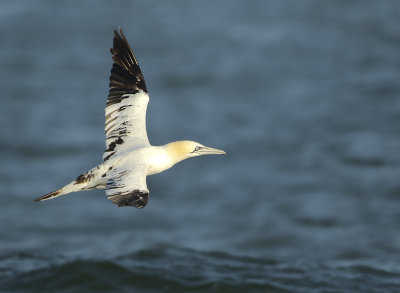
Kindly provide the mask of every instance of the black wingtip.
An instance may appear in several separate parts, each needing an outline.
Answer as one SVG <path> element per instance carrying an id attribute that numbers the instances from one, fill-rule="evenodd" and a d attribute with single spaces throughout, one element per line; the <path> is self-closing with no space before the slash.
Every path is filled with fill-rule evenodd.
<path id="1" fill-rule="evenodd" d="M 113 65 L 110 78 L 110 91 L 107 105 L 120 102 L 121 98 L 120 92 L 127 94 L 131 94 L 136 93 L 139 89 L 147 93 L 147 90 L 143 75 L 135 56 L 121 28 L 119 26 L 119 33 L 115 28 L 114 33 L 113 46 L 110 50 L 114 64 Z M 115 91 L 117 91 L 117 97 Z"/>
<path id="2" fill-rule="evenodd" d="M 126 39 L 122 30 L 120 26 L 119 25 L 118 30 L 116 29 L 114 29 L 114 36 L 115 38 Z"/>
<path id="3" fill-rule="evenodd" d="M 108 197 L 112 202 L 118 205 L 118 207 L 131 206 L 135 207 L 140 209 L 145 207 L 147 205 L 149 198 L 149 192 L 145 190 L 140 190 L 136 189 L 131 192 L 123 194 L 118 193 L 114 195 Z"/>
<path id="4" fill-rule="evenodd" d="M 120 34 L 121 38 L 126 40 L 126 38 L 121 27 L 122 26 L 118 26 L 118 27 Z"/>

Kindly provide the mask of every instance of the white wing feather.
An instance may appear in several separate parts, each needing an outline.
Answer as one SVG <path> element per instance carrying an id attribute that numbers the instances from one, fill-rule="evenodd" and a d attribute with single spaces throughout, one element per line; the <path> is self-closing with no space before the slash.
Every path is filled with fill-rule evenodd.
<path id="1" fill-rule="evenodd" d="M 106 125 L 105 127 L 107 151 L 104 153 L 103 160 L 111 153 L 120 153 L 126 150 L 138 147 L 146 146 L 150 145 L 148 140 L 146 128 L 146 111 L 149 98 L 147 94 L 141 91 L 135 94 L 127 94 L 121 97 L 123 98 L 120 103 L 111 105 L 106 108 Z"/>
<path id="2" fill-rule="evenodd" d="M 108 171 L 106 177 L 107 181 L 106 186 L 106 195 L 111 201 L 119 206 L 133 206 L 139 208 L 143 208 L 147 204 L 149 193 L 146 182 L 147 165 L 134 165 L 126 163 L 115 167 Z"/>

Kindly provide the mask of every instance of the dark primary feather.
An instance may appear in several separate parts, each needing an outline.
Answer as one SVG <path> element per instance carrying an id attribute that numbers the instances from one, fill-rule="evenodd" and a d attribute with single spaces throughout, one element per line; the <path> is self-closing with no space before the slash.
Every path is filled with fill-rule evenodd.
<path id="1" fill-rule="evenodd" d="M 149 193 L 147 192 L 148 191 L 135 189 L 134 191 L 124 193 L 120 192 L 118 192 L 108 197 L 112 202 L 116 204 L 120 207 L 125 206 L 132 206 L 138 208 L 142 208 L 146 206 L 148 202 Z"/>
<path id="2" fill-rule="evenodd" d="M 120 35 L 115 29 L 114 32 L 113 48 L 111 48 L 112 58 L 114 62 L 111 72 L 109 87 L 109 94 L 107 102 L 107 106 L 120 102 L 124 94 L 135 94 L 139 89 L 147 93 L 147 89 L 145 83 L 144 78 L 137 61 L 120 27 Z"/>

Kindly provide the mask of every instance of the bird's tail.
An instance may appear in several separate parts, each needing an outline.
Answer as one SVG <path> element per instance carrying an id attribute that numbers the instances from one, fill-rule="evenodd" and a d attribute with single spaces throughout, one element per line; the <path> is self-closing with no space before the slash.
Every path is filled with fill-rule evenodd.
<path id="1" fill-rule="evenodd" d="M 33 200 L 33 202 L 37 202 L 51 199 L 73 192 L 82 191 L 80 190 L 85 190 L 85 183 L 80 184 L 77 180 L 79 179 L 76 180 L 70 183 L 59 189 L 44 195 L 38 198 Z"/>
<path id="2" fill-rule="evenodd" d="M 105 182 L 102 182 L 105 180 L 103 175 L 107 169 L 104 165 L 99 165 L 84 173 L 79 176 L 73 181 L 63 187 L 59 189 L 44 195 L 38 198 L 33 200 L 33 202 L 38 202 L 40 201 L 52 199 L 59 196 L 74 192 L 94 189 L 97 188 L 104 188 Z"/>
<path id="3" fill-rule="evenodd" d="M 56 190 L 40 197 L 36 199 L 33 200 L 33 202 L 35 202 L 51 199 L 62 195 L 66 193 L 63 193 L 63 189 L 62 188 L 57 190 Z"/>

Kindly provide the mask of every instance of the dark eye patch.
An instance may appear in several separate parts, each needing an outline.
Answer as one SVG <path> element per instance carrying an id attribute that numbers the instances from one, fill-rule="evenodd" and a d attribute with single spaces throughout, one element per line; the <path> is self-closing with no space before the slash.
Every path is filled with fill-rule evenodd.
<path id="1" fill-rule="evenodd" d="M 202 147 L 200 146 L 196 146 L 193 152 L 199 151 Z"/>

